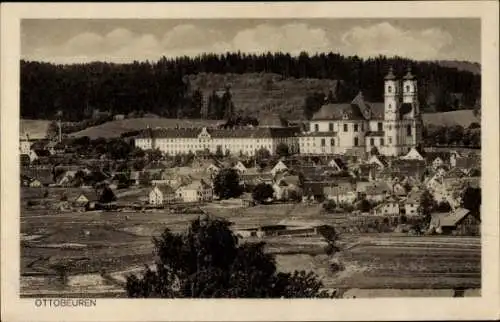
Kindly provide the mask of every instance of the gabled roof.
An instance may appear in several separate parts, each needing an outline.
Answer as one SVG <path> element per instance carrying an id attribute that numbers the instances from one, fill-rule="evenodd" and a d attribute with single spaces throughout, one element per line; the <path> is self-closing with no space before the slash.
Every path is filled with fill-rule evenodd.
<path id="1" fill-rule="evenodd" d="M 464 218 L 470 213 L 470 210 L 463 208 L 457 208 L 456 210 L 440 218 L 439 223 L 441 227 L 453 227 L 455 226 Z"/>
<path id="2" fill-rule="evenodd" d="M 161 184 L 163 185 L 156 185 L 155 188 L 157 188 L 163 195 L 168 194 L 173 194 L 175 193 L 175 189 L 169 185 L 165 185 Z"/>
<path id="3" fill-rule="evenodd" d="M 424 157 L 428 162 L 432 162 L 436 159 L 439 158 L 445 162 L 449 162 L 450 156 L 451 154 L 448 152 L 426 152 L 424 156 Z"/>
<path id="4" fill-rule="evenodd" d="M 379 182 L 357 182 L 356 187 L 356 191 L 366 193 L 364 194 L 371 195 L 382 194 L 387 193 L 392 191 L 391 187 L 385 182 L 381 181 L 377 181 Z"/>
<path id="5" fill-rule="evenodd" d="M 314 195 L 323 195 L 323 188 L 325 185 L 325 183 L 321 182 L 304 182 L 303 187 L 304 195 L 306 195 L 306 196 L 311 194 Z"/>

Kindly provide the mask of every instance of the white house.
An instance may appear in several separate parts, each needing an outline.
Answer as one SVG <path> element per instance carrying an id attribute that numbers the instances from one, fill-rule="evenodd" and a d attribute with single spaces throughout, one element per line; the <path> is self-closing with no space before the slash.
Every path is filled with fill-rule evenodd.
<path id="1" fill-rule="evenodd" d="M 400 206 L 398 200 L 394 199 L 395 198 L 390 198 L 377 206 L 373 209 L 373 213 L 376 215 L 398 215 L 400 212 Z"/>
<path id="2" fill-rule="evenodd" d="M 74 201 L 74 203 L 81 205 L 84 205 L 88 203 L 89 202 L 89 198 L 84 194 L 82 192 Z"/>
<path id="3" fill-rule="evenodd" d="M 400 158 L 400 159 L 405 160 L 413 160 L 424 161 L 425 159 L 419 151 L 414 147 L 412 147 L 408 153 Z"/>
<path id="4" fill-rule="evenodd" d="M 247 169 L 244 164 L 240 161 L 238 161 L 233 167 L 233 169 L 237 170 L 240 175 L 246 173 L 247 171 Z"/>
<path id="5" fill-rule="evenodd" d="M 221 168 L 213 163 L 212 163 L 207 166 L 205 171 L 212 176 L 216 176 L 219 172 L 221 169 Z"/>
<path id="6" fill-rule="evenodd" d="M 342 203 L 346 203 L 350 204 L 354 203 L 357 198 L 357 194 L 355 190 L 355 185 L 348 183 L 339 183 L 335 186 L 327 186 L 323 188 L 324 195 L 327 199 L 335 201 L 337 204 Z"/>
<path id="7" fill-rule="evenodd" d="M 370 159 L 366 162 L 371 165 L 375 165 L 380 169 L 384 169 L 389 165 L 383 156 L 380 156 L 374 155 L 370 157 Z"/>
<path id="8" fill-rule="evenodd" d="M 184 202 L 196 202 L 211 201 L 213 198 L 213 190 L 211 185 L 202 180 L 196 180 L 187 185 L 179 187 L 176 192 L 177 197 Z"/>
<path id="9" fill-rule="evenodd" d="M 270 171 L 273 176 L 274 176 L 278 173 L 283 171 L 288 170 L 288 168 L 285 163 L 281 160 L 276 163 L 276 164 Z"/>
<path id="10" fill-rule="evenodd" d="M 337 171 L 342 171 L 347 169 L 347 168 L 343 161 L 339 158 L 334 158 L 329 161 L 328 160 L 327 166 L 330 167 L 334 168 Z"/>
<path id="11" fill-rule="evenodd" d="M 38 188 L 42 186 L 42 183 L 39 181 L 41 180 L 35 179 L 33 180 L 29 183 L 30 188 L 31 187 L 35 187 Z"/>
<path id="12" fill-rule="evenodd" d="M 156 186 L 150 190 L 149 197 L 149 204 L 154 205 L 160 205 L 167 204 L 175 202 L 176 198 L 176 191 L 171 187 L 167 185 L 158 185 Z"/>
<path id="13" fill-rule="evenodd" d="M 423 192 L 417 191 L 412 191 L 408 196 L 404 202 L 404 206 L 405 214 L 407 217 L 416 216 L 418 215 L 418 209 L 420 201 L 420 197 L 422 193 Z"/>

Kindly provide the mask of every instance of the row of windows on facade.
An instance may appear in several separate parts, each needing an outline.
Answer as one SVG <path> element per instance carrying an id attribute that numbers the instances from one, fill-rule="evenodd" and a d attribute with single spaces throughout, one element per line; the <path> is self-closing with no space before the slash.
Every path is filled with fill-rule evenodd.
<path id="1" fill-rule="evenodd" d="M 354 146 L 359 146 L 359 140 L 356 136 L 354 139 Z M 326 145 L 326 139 L 321 139 L 321 147 L 325 147 Z M 370 145 L 373 146 L 375 145 L 375 140 L 374 138 L 370 138 Z M 385 143 L 384 139 L 382 138 L 379 139 L 380 146 L 383 146 Z M 330 139 L 330 144 L 331 146 L 335 146 L 335 139 L 331 138 L 333 139 Z M 307 143 L 301 142 L 301 144 L 300 144 L 302 147 L 306 146 L 310 146 L 310 144 L 308 141 Z M 392 144 L 392 137 L 388 137 L 388 140 L 389 144 Z M 317 145 L 313 142 L 312 145 L 314 147 Z"/>
<path id="2" fill-rule="evenodd" d="M 378 131 L 383 131 L 383 123 L 381 122 L 377 123 Z M 354 132 L 358 132 L 359 126 L 359 124 L 353 124 L 353 130 Z M 333 123 L 329 123 L 329 131 L 332 132 L 334 131 L 334 125 Z M 407 134 L 410 135 L 411 135 L 411 125 L 407 125 Z M 344 124 L 343 127 L 344 132 L 348 132 L 348 124 Z M 317 124 L 315 124 L 315 132 L 319 132 L 319 125 Z M 361 131 L 364 131 L 364 124 L 361 124 Z M 391 130 L 392 128 L 391 124 L 390 126 L 389 124 L 388 129 Z"/>
<path id="3" fill-rule="evenodd" d="M 175 143 L 180 141 L 181 142 L 191 142 L 197 139 L 191 138 L 186 138 L 178 137 L 180 138 L 162 139 L 156 142 L 163 143 Z M 255 140 L 252 138 L 223 138 L 219 140 L 224 140 L 222 141 L 230 140 L 236 140 L 234 139 L 243 140 Z M 201 139 L 200 137 L 199 142 L 202 143 L 211 142 L 211 138 L 207 138 Z M 288 138 L 275 138 L 273 139 L 278 141 L 279 142 L 284 141 Z M 262 139 L 263 142 L 268 142 L 272 139 L 268 138 L 270 139 Z M 145 142 L 151 142 L 151 139 L 146 139 Z M 256 139 L 256 142 L 259 143 L 259 139 Z"/>
<path id="4" fill-rule="evenodd" d="M 164 148 L 168 147 L 169 148 L 177 149 L 186 148 L 194 148 L 196 149 L 201 148 L 201 149 L 205 148 L 209 148 L 211 145 L 207 144 L 201 145 L 194 145 L 176 144 L 170 145 L 160 144 L 159 146 Z M 248 149 L 257 148 L 255 149 L 262 148 L 267 148 L 271 149 L 271 145 L 255 145 L 257 146 L 251 145 L 220 145 L 221 148 L 244 148 Z"/>

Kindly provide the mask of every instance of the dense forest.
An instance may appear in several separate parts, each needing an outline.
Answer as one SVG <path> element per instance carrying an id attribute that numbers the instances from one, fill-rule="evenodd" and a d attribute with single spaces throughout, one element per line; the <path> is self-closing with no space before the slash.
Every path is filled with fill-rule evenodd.
<path id="1" fill-rule="evenodd" d="M 136 62 L 128 64 L 119 64 L 99 62 L 85 64 L 63 65 L 26 61 L 21 61 L 21 117 L 31 119 L 54 119 L 62 110 L 62 118 L 70 122 L 90 118 L 96 109 L 114 114 L 127 114 L 132 112 L 151 113 L 165 117 L 206 118 L 228 118 L 235 107 L 231 104 L 229 91 L 221 95 L 214 93 L 206 98 L 195 88 L 191 88 L 186 75 L 202 73 L 275 73 L 287 78 L 310 78 L 342 80 L 342 93 L 335 93 L 335 100 L 346 100 L 353 97 L 361 89 L 368 100 L 383 101 L 383 83 L 388 67 L 392 66 L 399 75 L 405 73 L 407 66 L 411 65 L 413 71 L 419 78 L 419 95 L 423 111 L 443 111 L 474 107 L 480 96 L 480 75 L 430 62 L 419 62 L 399 57 L 389 58 L 382 56 L 369 59 L 361 59 L 355 55 L 348 57 L 333 53 L 310 55 L 303 53 L 296 57 L 283 53 L 248 55 L 241 53 L 228 53 L 224 55 L 206 54 L 197 57 L 163 58 L 155 62 Z M 204 109 L 204 101 L 209 103 Z"/>

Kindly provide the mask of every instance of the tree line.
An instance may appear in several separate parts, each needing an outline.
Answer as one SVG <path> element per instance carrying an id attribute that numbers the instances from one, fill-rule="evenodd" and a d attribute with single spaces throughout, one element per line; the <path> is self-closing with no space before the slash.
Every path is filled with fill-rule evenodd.
<path id="1" fill-rule="evenodd" d="M 207 118 L 226 118 L 234 109 L 227 96 L 216 98 L 213 93 L 206 99 L 197 88 L 192 88 L 186 75 L 202 73 L 276 73 L 285 77 L 331 79 L 342 80 L 342 94 L 334 93 L 340 100 L 351 99 L 361 89 L 368 100 L 383 101 L 383 83 L 388 67 L 392 66 L 400 76 L 404 73 L 408 65 L 412 66 L 413 71 L 419 78 L 419 97 L 423 110 L 441 111 L 474 106 L 480 95 L 480 76 L 470 72 L 442 66 L 433 62 L 418 62 L 399 57 L 389 58 L 382 56 L 368 59 L 331 53 L 310 55 L 304 52 L 296 57 L 286 53 L 247 54 L 239 53 L 215 54 L 205 54 L 193 57 L 162 58 L 155 62 L 146 61 L 123 64 L 96 62 L 83 64 L 63 65 L 21 60 L 21 117 L 33 119 L 53 119 L 58 117 L 58 111 L 62 111 L 62 119 L 69 121 L 75 121 L 90 117 L 93 109 L 105 110 L 115 114 L 125 114 L 142 111 L 166 117 Z M 209 108 L 202 108 L 204 99 L 208 102 Z M 450 96 L 450 92 L 460 94 Z"/>

